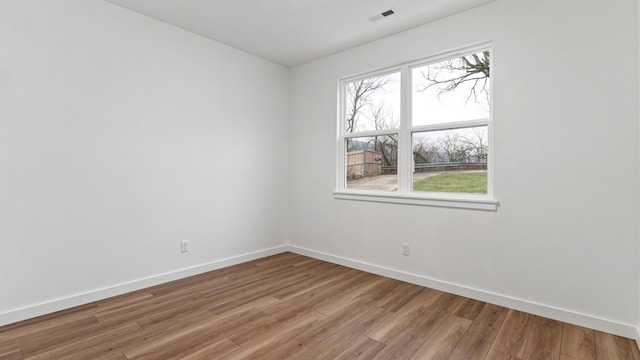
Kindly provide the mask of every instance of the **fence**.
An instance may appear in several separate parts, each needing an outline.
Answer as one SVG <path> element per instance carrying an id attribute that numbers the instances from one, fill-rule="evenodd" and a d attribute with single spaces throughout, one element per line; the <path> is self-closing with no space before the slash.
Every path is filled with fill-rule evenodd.
<path id="1" fill-rule="evenodd" d="M 436 172 L 453 171 L 476 170 L 487 170 L 487 163 L 460 163 L 434 163 L 414 164 L 414 172 Z M 393 173 L 397 171 L 397 166 L 384 166 L 381 170 L 385 173 Z"/>
<path id="2" fill-rule="evenodd" d="M 352 151 L 347 153 L 347 177 L 353 179 L 368 176 L 373 176 L 382 174 L 382 162 L 381 158 L 382 154 L 379 152 L 371 150 L 359 150 L 357 151 Z"/>

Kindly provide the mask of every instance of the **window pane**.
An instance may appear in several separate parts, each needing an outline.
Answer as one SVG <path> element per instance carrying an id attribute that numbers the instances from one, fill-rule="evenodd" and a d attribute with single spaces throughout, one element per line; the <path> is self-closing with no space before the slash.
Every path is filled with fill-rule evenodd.
<path id="1" fill-rule="evenodd" d="M 412 144 L 414 164 L 413 183 L 413 190 L 420 192 L 442 192 L 465 193 L 476 193 L 487 194 L 488 126 L 479 126 L 467 128 L 450 130 L 443 130 L 412 133 Z"/>
<path id="2" fill-rule="evenodd" d="M 344 108 L 346 133 L 390 129 L 399 128 L 400 118 L 400 72 L 389 74 L 350 82 L 345 85 L 346 100 Z"/>
<path id="3" fill-rule="evenodd" d="M 490 54 L 488 50 L 474 54 L 453 58 L 440 62 L 412 69 L 412 126 L 418 126 L 469 120 L 486 119 L 490 118 L 490 83 L 489 79 L 490 71 Z"/>
<path id="4" fill-rule="evenodd" d="M 347 188 L 352 189 L 396 191 L 398 186 L 397 173 L 397 134 L 387 135 L 368 137 L 359 137 L 346 139 L 346 166 Z"/>

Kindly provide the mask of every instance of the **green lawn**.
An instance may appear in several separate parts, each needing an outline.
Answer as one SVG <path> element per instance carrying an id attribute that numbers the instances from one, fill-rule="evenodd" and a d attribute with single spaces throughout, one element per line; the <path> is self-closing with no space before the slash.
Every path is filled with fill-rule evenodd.
<path id="1" fill-rule="evenodd" d="M 413 185 L 414 191 L 445 192 L 474 193 L 487 193 L 487 172 L 474 172 L 472 173 L 456 173 L 442 174 L 426 178 L 416 181 Z"/>

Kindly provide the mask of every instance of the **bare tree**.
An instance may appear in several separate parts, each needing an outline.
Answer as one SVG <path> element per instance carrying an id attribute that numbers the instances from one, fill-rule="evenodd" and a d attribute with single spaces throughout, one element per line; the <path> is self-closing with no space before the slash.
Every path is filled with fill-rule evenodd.
<path id="1" fill-rule="evenodd" d="M 347 133 L 355 132 L 358 115 L 361 115 L 364 108 L 373 105 L 371 101 L 371 95 L 377 91 L 384 88 L 390 80 L 387 76 L 380 76 L 356 81 L 346 84 L 347 106 L 347 112 L 345 121 L 347 128 Z"/>
<path id="2" fill-rule="evenodd" d="M 440 137 L 438 140 L 439 149 L 443 152 L 444 158 L 442 162 L 465 162 L 469 159 L 470 147 L 463 141 L 463 137 L 456 133 L 451 132 L 447 132 L 445 136 Z"/>
<path id="3" fill-rule="evenodd" d="M 383 136 L 374 136 L 374 150 L 381 153 L 383 166 L 393 166 L 397 165 L 397 150 L 398 142 L 396 136 L 383 135 Z M 370 104 L 370 109 L 369 111 L 373 125 L 375 130 L 382 130 L 397 127 L 397 120 L 393 118 L 393 114 L 388 110 L 384 103 L 379 103 L 378 105 Z"/>
<path id="4" fill-rule="evenodd" d="M 414 162 L 417 164 L 422 164 L 438 162 L 438 147 L 425 139 L 426 138 L 418 137 L 413 140 L 413 148 Z"/>
<path id="5" fill-rule="evenodd" d="M 374 136 L 374 150 L 380 152 L 382 157 L 382 166 L 397 166 L 397 137 L 388 135 L 384 135 L 382 136 Z"/>
<path id="6" fill-rule="evenodd" d="M 487 134 L 486 127 L 474 127 L 469 129 L 470 133 L 460 138 L 461 143 L 469 150 L 469 156 L 472 157 L 471 161 L 476 162 L 486 162 L 488 153 Z"/>
<path id="7" fill-rule="evenodd" d="M 384 102 L 381 102 L 377 104 L 370 104 L 367 113 L 371 115 L 363 114 L 363 115 L 368 118 L 373 125 L 375 130 L 381 130 L 394 128 L 398 128 L 398 119 L 394 118 L 393 113 L 389 109 Z"/>
<path id="8" fill-rule="evenodd" d="M 438 89 L 440 94 L 454 91 L 461 85 L 467 83 L 471 83 L 471 87 L 467 98 L 467 102 L 472 96 L 476 102 L 479 93 L 489 97 L 488 85 L 488 81 L 490 77 L 490 51 L 484 51 L 482 52 L 451 59 L 438 63 L 427 66 L 425 70 L 422 70 L 422 76 L 428 83 L 417 90 L 424 91 L 433 87 Z"/>

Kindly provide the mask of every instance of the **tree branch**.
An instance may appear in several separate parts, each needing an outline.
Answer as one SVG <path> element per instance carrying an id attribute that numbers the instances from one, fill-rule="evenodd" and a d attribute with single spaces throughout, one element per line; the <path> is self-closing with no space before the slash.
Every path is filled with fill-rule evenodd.
<path id="1" fill-rule="evenodd" d="M 488 80 L 490 76 L 490 55 L 489 51 L 482 51 L 484 52 L 462 57 L 427 66 L 427 72 L 422 71 L 422 76 L 429 83 L 417 89 L 422 92 L 434 87 L 439 88 L 438 96 L 448 92 L 455 91 L 459 86 L 468 82 L 474 82 L 466 99 L 467 102 L 472 96 L 477 103 L 478 92 L 483 93 L 489 98 L 489 91 L 487 90 Z M 450 77 L 446 76 L 463 71 L 463 74 Z M 480 85 L 480 80 L 484 80 L 481 84 Z"/>

